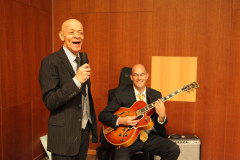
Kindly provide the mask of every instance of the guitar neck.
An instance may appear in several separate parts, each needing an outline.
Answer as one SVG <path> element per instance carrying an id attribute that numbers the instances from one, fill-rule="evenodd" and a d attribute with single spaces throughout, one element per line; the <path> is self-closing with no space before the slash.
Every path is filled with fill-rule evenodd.
<path id="1" fill-rule="evenodd" d="M 178 94 L 182 92 L 184 90 L 180 89 L 176 91 L 160 99 L 163 101 L 164 102 Z"/>
<path id="2" fill-rule="evenodd" d="M 155 104 L 156 101 L 152 102 L 151 104 L 149 104 L 145 107 L 144 107 L 138 111 L 136 112 L 139 113 L 140 111 L 140 114 L 145 114 L 143 113 L 147 112 L 153 108 L 154 108 Z M 163 101 L 164 102 L 178 94 L 182 92 L 183 91 L 183 87 L 182 89 L 180 89 L 160 99 Z"/>
<path id="3" fill-rule="evenodd" d="M 187 91 L 195 89 L 199 87 L 198 83 L 197 82 L 193 82 L 189 84 L 174 92 L 160 99 L 164 102 L 178 94 L 182 92 L 183 91 Z M 153 108 L 154 108 L 155 104 L 156 101 L 148 105 L 147 106 L 140 109 L 136 111 L 137 115 L 141 115 L 145 113 L 146 112 L 147 112 Z"/>

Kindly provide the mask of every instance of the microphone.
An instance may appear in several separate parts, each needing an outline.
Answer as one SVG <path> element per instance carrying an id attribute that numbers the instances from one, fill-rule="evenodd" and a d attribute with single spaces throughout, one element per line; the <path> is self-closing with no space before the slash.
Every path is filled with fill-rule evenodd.
<path id="1" fill-rule="evenodd" d="M 80 61 L 81 65 L 86 64 L 84 63 L 88 63 L 87 53 L 80 53 L 81 60 Z"/>
<path id="2" fill-rule="evenodd" d="M 88 63 L 87 53 L 80 53 L 80 59 L 81 57 L 80 62 L 80 64 L 83 65 L 86 63 Z M 85 82 L 84 82 L 81 87 L 82 89 L 82 94 L 85 98 L 87 94 L 86 93 L 86 87 L 87 83 Z"/>

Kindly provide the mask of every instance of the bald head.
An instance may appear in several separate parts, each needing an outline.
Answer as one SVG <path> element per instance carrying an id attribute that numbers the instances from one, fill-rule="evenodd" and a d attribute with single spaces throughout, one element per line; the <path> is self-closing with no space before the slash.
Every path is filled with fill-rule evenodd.
<path id="1" fill-rule="evenodd" d="M 82 27 L 83 29 L 81 22 L 75 19 L 69 19 L 63 22 L 61 27 L 61 31 L 66 31 L 66 29 L 73 25 L 78 25 Z"/>
<path id="2" fill-rule="evenodd" d="M 136 72 L 136 70 L 140 70 L 145 72 L 146 74 L 147 72 L 146 67 L 144 65 L 140 64 L 137 64 L 133 66 L 132 69 L 132 73 Z"/>
<path id="3" fill-rule="evenodd" d="M 69 19 L 65 21 L 64 21 L 62 25 L 61 30 L 59 33 L 59 37 L 63 42 L 63 46 L 66 48 L 75 55 L 77 56 L 81 49 L 82 44 L 84 37 L 83 27 L 80 21 L 79 21 L 75 19 Z"/>

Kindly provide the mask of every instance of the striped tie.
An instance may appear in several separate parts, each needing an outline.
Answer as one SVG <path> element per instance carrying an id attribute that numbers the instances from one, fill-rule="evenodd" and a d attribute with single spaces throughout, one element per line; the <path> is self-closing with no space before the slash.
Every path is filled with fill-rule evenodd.
<path id="1" fill-rule="evenodd" d="M 145 142 L 148 138 L 148 134 L 146 130 L 142 130 L 139 132 L 140 136 L 140 140 L 143 142 Z M 137 95 L 140 101 L 143 101 L 143 98 L 146 96 L 143 94 L 138 93 L 140 94 Z"/>

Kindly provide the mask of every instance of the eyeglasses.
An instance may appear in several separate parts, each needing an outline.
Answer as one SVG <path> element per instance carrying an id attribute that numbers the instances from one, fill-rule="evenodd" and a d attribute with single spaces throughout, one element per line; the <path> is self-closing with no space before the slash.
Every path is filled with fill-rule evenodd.
<path id="1" fill-rule="evenodd" d="M 135 73 L 131 75 L 134 77 L 144 77 L 146 74 L 147 73 L 143 73 L 139 74 Z"/>

